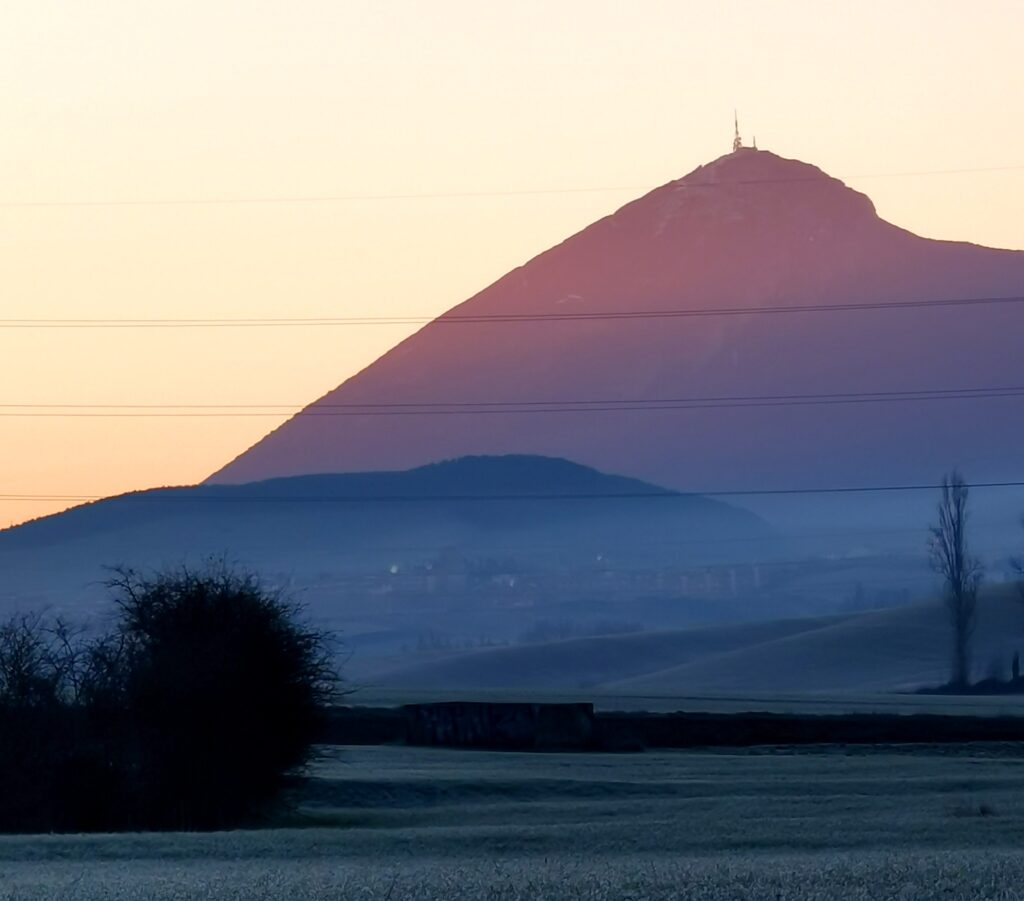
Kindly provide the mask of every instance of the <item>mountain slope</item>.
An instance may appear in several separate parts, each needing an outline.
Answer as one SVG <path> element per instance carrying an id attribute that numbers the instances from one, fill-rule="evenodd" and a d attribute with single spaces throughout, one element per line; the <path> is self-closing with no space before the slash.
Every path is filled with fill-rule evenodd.
<path id="1" fill-rule="evenodd" d="M 930 479 L 956 462 L 976 477 L 1017 475 L 1024 425 L 1011 399 L 751 406 L 744 400 L 731 408 L 565 411 L 564 402 L 762 396 L 1016 385 L 1020 380 L 1017 336 L 1024 328 L 1024 306 L 1008 304 L 750 315 L 650 317 L 651 312 L 980 298 L 1024 294 L 1024 253 L 920 238 L 879 219 L 869 199 L 811 165 L 744 148 L 638 199 L 520 267 L 430 324 L 299 414 L 212 476 L 210 482 L 233 483 L 311 472 L 400 468 L 467 454 L 524 453 L 559 456 L 685 490 Z M 549 402 L 549 410 L 471 412 L 447 404 Z M 381 409 L 380 404 L 435 404 L 434 408 Z M 507 321 L 507 317 L 539 316 L 542 321 Z M 627 318 L 578 318 L 625 312 Z"/>

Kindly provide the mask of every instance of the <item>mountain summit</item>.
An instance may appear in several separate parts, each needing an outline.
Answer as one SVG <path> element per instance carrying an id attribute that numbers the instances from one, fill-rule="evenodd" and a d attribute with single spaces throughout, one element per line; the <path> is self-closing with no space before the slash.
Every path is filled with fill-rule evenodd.
<path id="1" fill-rule="evenodd" d="M 811 165 L 743 147 L 639 198 L 538 256 L 432 322 L 270 434 L 209 478 L 211 482 L 233 483 L 306 473 L 405 468 L 467 454 L 546 454 L 689 490 L 934 479 L 954 463 L 976 477 L 1016 475 L 1024 436 L 1024 418 L 1008 398 L 893 400 L 891 393 L 1021 385 L 1020 335 L 1024 333 L 1024 306 L 1015 302 L 906 306 L 926 302 L 1024 295 L 1024 253 L 921 238 L 880 219 L 869 199 Z"/>

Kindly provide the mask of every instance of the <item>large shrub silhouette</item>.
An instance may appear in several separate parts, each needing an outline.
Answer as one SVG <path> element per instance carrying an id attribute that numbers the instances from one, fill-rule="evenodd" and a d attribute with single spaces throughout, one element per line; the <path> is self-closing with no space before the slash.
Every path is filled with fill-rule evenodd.
<path id="1" fill-rule="evenodd" d="M 13 621 L 0 631 L 0 790 L 18 802 L 0 811 L 0 828 L 8 830 L 163 828 L 204 829 L 229 827 L 261 815 L 308 760 L 320 723 L 321 711 L 335 689 L 334 659 L 326 634 L 302 624 L 299 609 L 280 594 L 266 589 L 255 576 L 215 563 L 200 570 L 184 568 L 151 576 L 120 568 L 109 583 L 117 609 L 112 629 L 98 640 L 76 641 L 61 623 L 40 618 Z"/>

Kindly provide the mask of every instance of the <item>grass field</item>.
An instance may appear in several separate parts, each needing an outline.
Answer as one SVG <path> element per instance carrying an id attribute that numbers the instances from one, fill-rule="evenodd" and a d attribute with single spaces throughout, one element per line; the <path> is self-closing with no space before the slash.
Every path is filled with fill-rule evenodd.
<path id="1" fill-rule="evenodd" d="M 630 755 L 522 754 L 386 747 L 326 749 L 295 811 L 265 829 L 208 834 L 7 837 L 0 839 L 0 898 L 223 899 L 313 898 L 472 898 L 917 899 L 1020 898 L 1024 881 L 1024 756 L 1016 745 L 914 748 L 666 752 Z"/>

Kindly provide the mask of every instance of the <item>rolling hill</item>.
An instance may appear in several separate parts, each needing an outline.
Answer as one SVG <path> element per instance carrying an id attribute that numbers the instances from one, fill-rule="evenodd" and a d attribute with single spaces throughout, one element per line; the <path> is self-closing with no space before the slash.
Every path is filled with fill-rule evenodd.
<path id="1" fill-rule="evenodd" d="M 364 677 L 372 686 L 416 687 L 421 690 L 514 689 L 568 690 L 606 685 L 672 668 L 707 655 L 715 655 L 830 626 L 844 617 L 803 618 L 591 637 L 479 651 L 399 668 Z"/>
<path id="2" fill-rule="evenodd" d="M 857 693 L 913 689 L 942 683 L 949 675 L 950 629 L 944 608 L 936 602 L 854 615 L 782 620 L 567 641 L 467 653 L 376 674 L 371 684 L 388 688 L 398 695 L 402 688 L 448 690 L 520 689 L 570 692 L 582 688 L 608 695 L 680 696 L 695 693 Z M 1024 651 L 1024 609 L 1015 590 L 999 588 L 986 592 L 981 599 L 974 649 L 974 678 L 983 678 L 994 664 L 1007 670 L 1014 651 Z"/>
<path id="3" fill-rule="evenodd" d="M 951 640 L 947 614 L 940 604 L 934 603 L 876 612 L 845 620 L 812 633 L 793 635 L 704 658 L 608 685 L 609 689 L 646 692 L 675 692 L 681 689 L 725 691 L 755 688 L 764 691 L 830 691 L 861 692 L 914 689 L 923 686 L 940 684 L 948 678 Z M 979 623 L 974 639 L 974 678 L 982 678 L 995 661 L 1007 671 L 1013 651 L 1024 650 L 1024 611 L 1015 593 L 997 592 L 987 595 L 979 605 Z"/>

